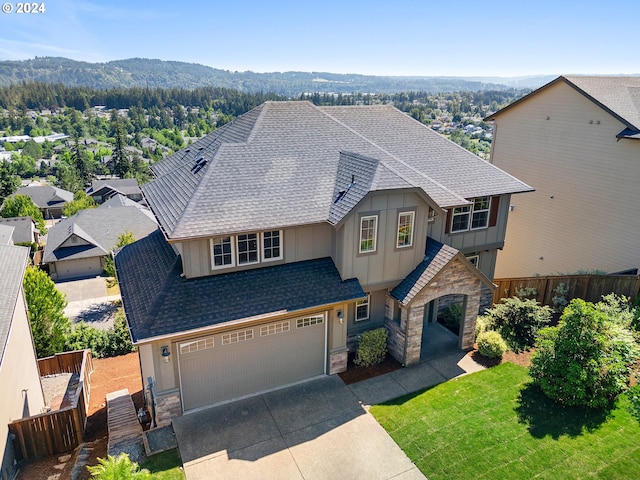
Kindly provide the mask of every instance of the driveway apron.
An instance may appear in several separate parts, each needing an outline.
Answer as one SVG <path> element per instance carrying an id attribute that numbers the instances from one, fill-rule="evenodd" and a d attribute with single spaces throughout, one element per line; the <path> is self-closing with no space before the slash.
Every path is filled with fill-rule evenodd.
<path id="1" fill-rule="evenodd" d="M 188 480 L 221 479 L 351 479 L 425 479 L 420 472 L 338 376 L 328 376 L 242 400 L 186 414 L 172 421 Z"/>

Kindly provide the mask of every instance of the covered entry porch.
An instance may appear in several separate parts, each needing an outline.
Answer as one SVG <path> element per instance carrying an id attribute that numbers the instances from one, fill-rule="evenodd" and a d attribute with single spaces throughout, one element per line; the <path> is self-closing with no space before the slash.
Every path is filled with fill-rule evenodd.
<path id="1" fill-rule="evenodd" d="M 486 276 L 465 258 L 463 254 L 454 248 L 429 238 L 424 260 L 394 289 L 387 295 L 385 314 L 385 324 L 389 333 L 388 337 L 389 349 L 392 356 L 405 365 L 411 365 L 420 361 L 422 355 L 430 355 L 429 351 L 423 351 L 423 332 L 428 336 L 429 331 L 424 331 L 425 318 L 429 318 L 429 306 L 432 301 L 447 295 L 462 295 L 463 314 L 458 337 L 458 348 L 468 350 L 473 347 L 475 332 L 475 325 L 479 310 L 483 284 L 492 290 L 496 287 Z M 437 342 L 431 342 L 433 348 L 437 347 Z"/>

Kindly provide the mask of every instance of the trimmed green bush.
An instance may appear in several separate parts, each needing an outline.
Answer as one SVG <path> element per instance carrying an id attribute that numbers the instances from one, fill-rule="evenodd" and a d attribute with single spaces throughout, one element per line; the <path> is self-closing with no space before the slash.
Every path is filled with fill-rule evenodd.
<path id="1" fill-rule="evenodd" d="M 510 349 L 517 353 L 530 348 L 534 346 L 538 331 L 550 322 L 552 314 L 551 308 L 547 306 L 542 306 L 536 301 L 531 299 L 523 300 L 517 297 L 502 299 L 502 304 L 497 304 L 485 312 L 485 316 L 494 329 L 500 333 Z"/>
<path id="2" fill-rule="evenodd" d="M 100 329 L 82 322 L 74 326 L 71 331 L 67 336 L 64 350 L 69 351 L 87 349 L 91 349 L 93 356 L 100 358 L 111 357 L 126 354 L 135 350 L 130 338 L 128 327 L 122 309 L 119 309 L 116 313 L 116 318 L 114 322 L 114 326 L 106 330 Z"/>
<path id="3" fill-rule="evenodd" d="M 475 335 L 476 343 L 479 335 L 485 332 L 493 329 L 491 322 L 491 318 L 487 316 L 478 316 L 476 322 L 475 331 Z"/>
<path id="4" fill-rule="evenodd" d="M 501 358 L 508 349 L 507 344 L 499 333 L 495 331 L 485 331 L 478 335 L 477 342 L 478 350 L 481 355 L 488 358 Z"/>
<path id="5" fill-rule="evenodd" d="M 358 346 L 354 363 L 357 366 L 361 366 L 365 367 L 381 363 L 385 359 L 387 351 L 387 330 L 384 328 L 379 328 L 361 334 L 358 342 Z"/>
<path id="6" fill-rule="evenodd" d="M 627 388 L 633 365 L 640 353 L 632 333 L 619 322 L 622 315 L 609 303 L 592 304 L 577 298 L 569 303 L 562 316 L 558 326 L 542 329 L 539 333 L 536 352 L 532 355 L 530 373 L 534 381 L 548 397 L 563 405 L 601 408 L 606 406 Z"/>
<path id="7" fill-rule="evenodd" d="M 454 333 L 458 334 L 463 316 L 463 306 L 459 303 L 452 303 L 441 314 L 438 319 L 442 325 Z"/>

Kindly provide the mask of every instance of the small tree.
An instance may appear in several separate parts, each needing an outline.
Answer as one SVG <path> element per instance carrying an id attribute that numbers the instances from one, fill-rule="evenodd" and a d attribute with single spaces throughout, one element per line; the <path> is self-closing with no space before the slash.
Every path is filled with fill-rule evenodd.
<path id="1" fill-rule="evenodd" d="M 38 229 L 42 235 L 46 235 L 47 231 L 44 219 L 42 213 L 29 196 L 19 194 L 6 198 L 1 210 L 0 209 L 0 214 L 3 218 L 22 217 L 28 216 L 32 218 Z"/>
<path id="2" fill-rule="evenodd" d="M 113 258 L 113 251 L 135 242 L 135 238 L 132 232 L 128 231 L 128 230 L 118 236 L 118 242 L 110 252 L 110 253 L 105 259 L 105 261 L 103 273 L 108 277 L 115 277 L 115 266 Z"/>
<path id="3" fill-rule="evenodd" d="M 72 216 L 79 211 L 85 209 L 95 208 L 96 205 L 92 197 L 88 196 L 84 191 L 80 190 L 74 194 L 74 200 L 66 204 L 63 208 L 63 214 L 68 217 Z"/>
<path id="4" fill-rule="evenodd" d="M 64 294 L 57 290 L 54 283 L 46 273 L 36 267 L 30 266 L 26 270 L 23 285 L 31 328 L 38 358 L 49 356 L 63 351 L 67 334 L 70 330 L 70 321 L 64 314 L 64 309 L 67 304 Z"/>
<path id="5" fill-rule="evenodd" d="M 541 305 L 536 301 L 532 299 L 523 300 L 517 297 L 512 297 L 507 299 L 502 299 L 502 304 L 497 304 L 485 312 L 483 319 L 485 329 L 498 331 L 511 350 L 518 352 L 530 348 L 534 345 L 538 331 L 550 322 L 552 312 L 550 307 Z"/>
<path id="6" fill-rule="evenodd" d="M 630 377 L 632 363 L 636 361 L 640 352 L 630 331 L 618 321 L 619 315 L 611 311 L 607 314 L 604 310 L 612 308 L 611 304 L 592 304 L 579 299 L 573 299 L 565 310 L 557 327 L 541 329 L 537 344 L 538 349 L 532 356 L 532 363 L 530 373 L 534 381 L 548 397 L 564 405 L 600 408 L 605 406 L 627 388 L 627 383 Z"/>

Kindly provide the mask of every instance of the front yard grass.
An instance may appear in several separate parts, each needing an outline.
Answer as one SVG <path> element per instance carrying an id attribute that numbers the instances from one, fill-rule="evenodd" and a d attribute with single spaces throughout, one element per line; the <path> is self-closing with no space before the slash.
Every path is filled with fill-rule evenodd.
<path id="1" fill-rule="evenodd" d="M 590 478 L 619 479 L 640 478 L 640 426 L 628 411 L 629 401 L 624 394 L 612 409 L 605 411 L 559 407 L 531 384 L 527 369 L 510 363 L 452 380 L 415 394 L 411 394 L 371 408 L 371 412 L 414 463 L 430 480 L 447 479 L 579 479 Z"/>
<path id="2" fill-rule="evenodd" d="M 149 470 L 152 475 L 151 478 L 155 480 L 184 480 L 185 476 L 180 455 L 177 449 L 173 449 L 165 452 L 156 454 L 148 458 L 141 466 L 141 467 Z"/>

